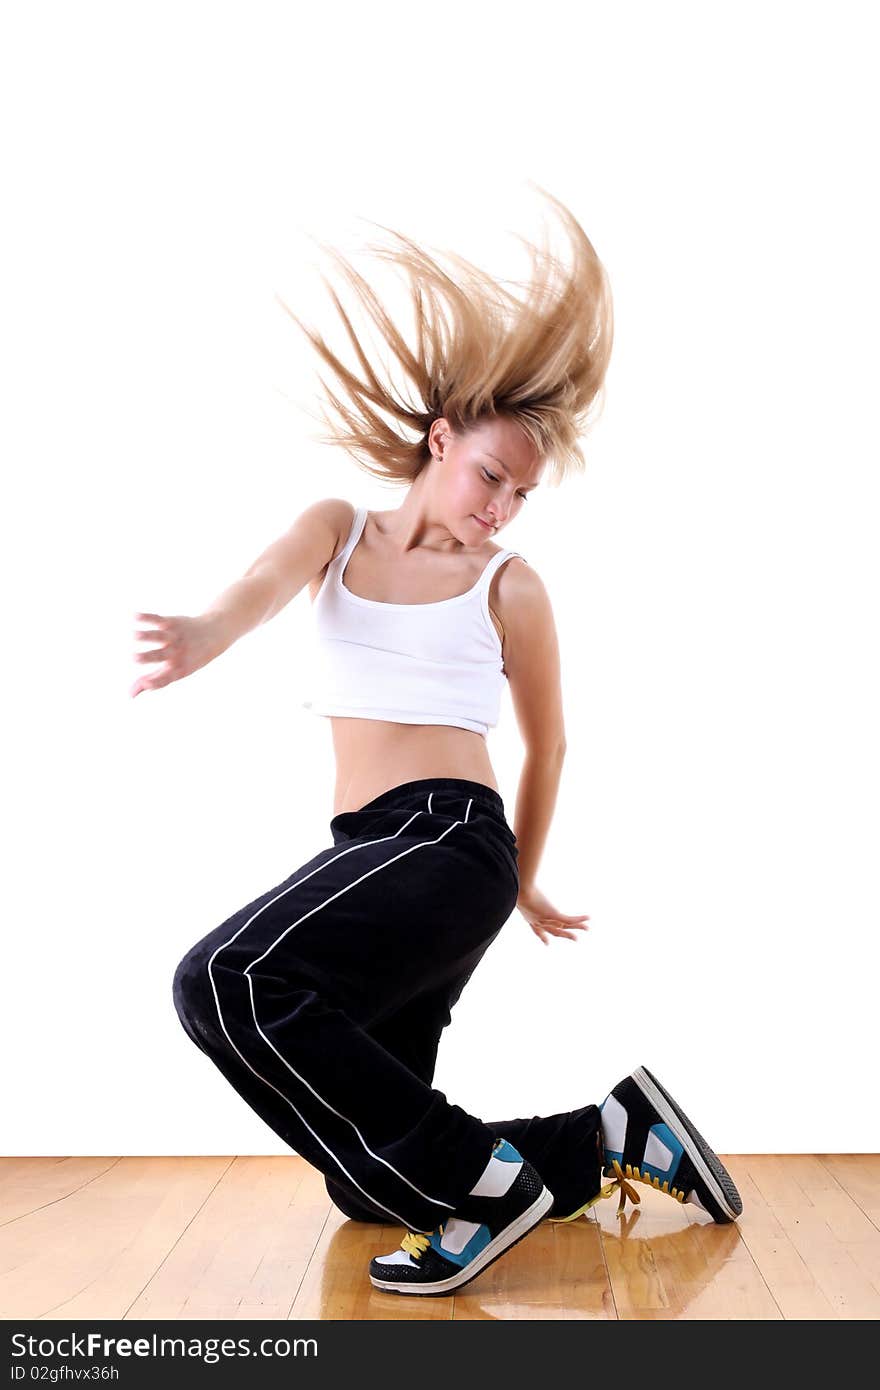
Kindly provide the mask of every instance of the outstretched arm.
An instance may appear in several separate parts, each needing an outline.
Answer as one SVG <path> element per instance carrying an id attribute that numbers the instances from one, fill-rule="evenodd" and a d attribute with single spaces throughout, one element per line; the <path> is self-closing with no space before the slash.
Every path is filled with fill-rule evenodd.
<path id="1" fill-rule="evenodd" d="M 163 663 L 162 669 L 141 676 L 130 691 L 132 697 L 146 689 L 157 689 L 194 672 L 216 658 L 250 630 L 274 617 L 329 563 L 338 542 L 341 522 L 349 505 L 338 499 L 325 499 L 308 507 L 285 533 L 257 557 L 245 574 L 222 592 L 201 615 L 193 617 L 139 613 L 134 616 L 142 626 L 135 639 L 157 643 L 151 650 L 137 653 L 135 659 L 140 663 Z"/>
<path id="2" fill-rule="evenodd" d="M 516 799 L 514 830 L 517 839 L 520 891 L 517 906 L 538 937 L 546 944 L 548 935 L 576 939 L 574 932 L 586 929 L 587 914 L 571 915 L 560 913 L 537 887 L 537 873 L 554 812 L 566 749 L 561 690 L 560 655 L 552 607 L 545 586 L 534 568 L 512 558 L 500 571 L 496 603 L 504 631 L 503 657 L 514 709 L 526 751 Z"/>

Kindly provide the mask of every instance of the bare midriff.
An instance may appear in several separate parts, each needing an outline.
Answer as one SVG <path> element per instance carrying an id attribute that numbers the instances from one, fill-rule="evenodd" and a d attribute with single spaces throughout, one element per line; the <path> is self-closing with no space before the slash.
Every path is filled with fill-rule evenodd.
<path id="1" fill-rule="evenodd" d="M 458 778 L 477 782 L 499 790 L 489 757 L 486 739 L 481 733 L 457 726 L 412 724 L 351 717 L 327 716 L 331 725 L 336 767 L 334 815 L 359 809 L 386 791 L 407 782 L 432 777 Z M 314 602 L 327 570 L 309 584 L 310 600 Z M 503 632 L 500 621 L 492 609 L 494 577 L 489 600 L 492 620 L 502 638 Z M 485 551 L 480 563 L 486 564 Z M 368 586 L 372 576 L 366 575 Z"/>
<path id="2" fill-rule="evenodd" d="M 498 790 L 483 734 L 454 726 L 403 724 L 386 721 L 334 716 L 330 717 L 337 772 L 333 814 L 359 809 L 387 790 L 413 780 L 435 777 L 459 778 L 481 783 Z"/>

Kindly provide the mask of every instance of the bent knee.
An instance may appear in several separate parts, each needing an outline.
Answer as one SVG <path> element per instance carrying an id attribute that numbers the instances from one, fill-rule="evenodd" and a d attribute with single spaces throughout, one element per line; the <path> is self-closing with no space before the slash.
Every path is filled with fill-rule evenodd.
<path id="1" fill-rule="evenodd" d="M 172 982 L 172 995 L 175 1009 L 184 1026 L 195 1023 L 210 1011 L 212 995 L 206 960 L 194 947 L 177 965 Z"/>

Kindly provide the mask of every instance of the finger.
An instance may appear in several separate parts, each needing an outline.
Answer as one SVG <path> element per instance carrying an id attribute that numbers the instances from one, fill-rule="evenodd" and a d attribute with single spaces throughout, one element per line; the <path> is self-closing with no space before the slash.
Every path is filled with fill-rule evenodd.
<path id="1" fill-rule="evenodd" d="M 141 679 L 134 684 L 131 689 L 131 694 L 132 698 L 145 691 L 150 691 L 153 687 L 153 683 L 148 679 Z"/>
<path id="2" fill-rule="evenodd" d="M 173 620 L 155 613 L 135 613 L 134 616 L 137 622 L 152 622 L 160 624 L 164 624 Z"/>
<path id="3" fill-rule="evenodd" d="M 179 633 L 172 630 L 135 631 L 135 641 L 147 641 L 164 646 L 175 647 L 181 645 L 181 638 Z"/>
<path id="4" fill-rule="evenodd" d="M 134 660 L 139 663 L 150 662 L 150 663 L 157 662 L 168 661 L 170 658 L 167 647 L 164 647 L 150 651 L 135 653 Z"/>
<path id="5" fill-rule="evenodd" d="M 145 678 L 139 682 L 140 689 L 145 690 L 152 690 L 162 688 L 171 682 L 175 678 L 173 674 L 169 673 L 159 673 Z"/>

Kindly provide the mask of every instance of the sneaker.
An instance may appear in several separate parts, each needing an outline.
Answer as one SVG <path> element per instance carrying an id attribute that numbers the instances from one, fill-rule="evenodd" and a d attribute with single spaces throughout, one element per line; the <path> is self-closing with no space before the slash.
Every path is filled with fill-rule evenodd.
<path id="1" fill-rule="evenodd" d="M 378 1289 L 402 1294 L 443 1295 L 463 1287 L 520 1240 L 540 1221 L 553 1204 L 553 1197 L 533 1167 L 505 1139 L 496 1140 L 486 1170 L 455 1213 L 431 1233 L 406 1233 L 399 1249 L 389 1255 L 372 1259 L 369 1269 L 371 1283 Z"/>
<path id="2" fill-rule="evenodd" d="M 640 1067 L 614 1087 L 600 1108 L 604 1151 L 603 1175 L 614 1180 L 592 1200 L 611 1195 L 617 1187 L 620 1191 L 618 1214 L 622 1215 L 627 1195 L 635 1204 L 641 1200 L 627 1179 L 647 1184 L 684 1203 L 692 1203 L 708 1213 L 719 1224 L 735 1221 L 742 1211 L 742 1201 L 734 1183 L 723 1164 L 674 1099 L 646 1067 Z"/>

